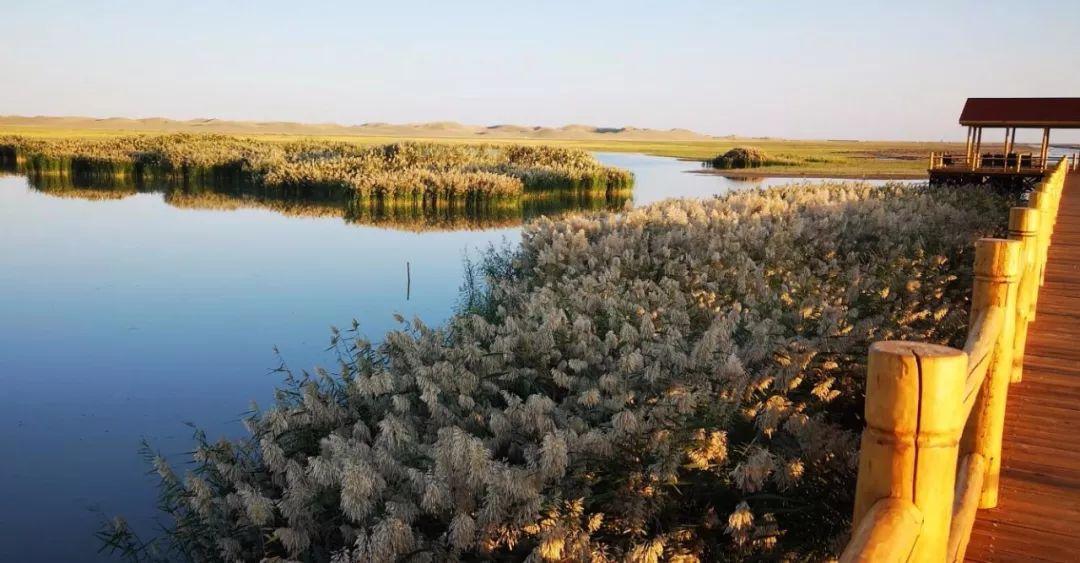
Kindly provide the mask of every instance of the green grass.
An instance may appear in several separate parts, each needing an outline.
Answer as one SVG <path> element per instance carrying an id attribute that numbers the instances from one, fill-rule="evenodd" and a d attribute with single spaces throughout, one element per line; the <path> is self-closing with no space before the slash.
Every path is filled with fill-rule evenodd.
<path id="1" fill-rule="evenodd" d="M 242 137 L 275 142 L 294 142 L 300 140 L 334 141 L 360 145 L 372 145 L 404 140 L 454 144 L 509 144 L 531 146 L 544 145 L 600 152 L 629 152 L 671 157 L 704 162 L 735 147 L 749 145 L 756 147 L 779 159 L 794 161 L 795 165 L 767 166 L 753 169 L 752 175 L 798 176 L 802 175 L 922 177 L 926 175 L 927 158 L 931 151 L 963 151 L 963 145 L 958 143 L 887 141 L 827 140 L 795 140 L 768 138 L 722 138 L 703 140 L 646 141 L 637 140 L 519 139 L 498 139 L 361 136 L 320 136 L 275 134 L 243 135 Z M 133 132 L 89 129 L 52 129 L 33 127 L 0 127 L 0 134 L 14 134 L 33 137 L 68 138 L 74 137 L 103 139 L 131 134 Z M 743 171 L 724 171 L 729 174 Z"/>

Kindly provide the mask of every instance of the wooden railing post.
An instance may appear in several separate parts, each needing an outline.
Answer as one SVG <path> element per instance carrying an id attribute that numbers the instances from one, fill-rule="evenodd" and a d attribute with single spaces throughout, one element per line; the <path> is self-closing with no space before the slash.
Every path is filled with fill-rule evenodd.
<path id="1" fill-rule="evenodd" d="M 1022 246 L 1021 253 L 1019 278 L 1016 294 L 1016 314 L 1011 380 L 1015 383 L 1022 380 L 1028 326 L 1033 317 L 1034 305 L 1038 290 L 1038 277 L 1040 273 L 1037 262 L 1038 256 L 1037 239 L 1040 217 L 1040 213 L 1035 209 L 1024 207 L 1015 207 L 1010 210 L 1009 229 L 1009 238 L 1020 242 Z"/>
<path id="2" fill-rule="evenodd" d="M 877 501 L 886 498 L 904 499 L 913 503 L 923 516 L 923 527 L 911 554 L 911 561 L 943 561 L 946 555 L 952 510 L 959 437 L 962 428 L 961 405 L 967 366 L 967 355 L 961 350 L 937 345 L 909 342 L 888 341 L 874 343 L 870 348 L 865 409 L 866 428 L 862 436 L 853 526 L 855 530 Z"/>
<path id="3" fill-rule="evenodd" d="M 1039 252 L 1040 270 L 1039 285 L 1043 284 L 1045 280 L 1045 271 L 1050 242 L 1056 224 L 1064 178 L 1067 168 L 1060 163 L 1049 177 L 1041 183 L 1031 195 L 1029 206 L 1039 209 L 1041 213 L 1039 236 Z"/>
<path id="4" fill-rule="evenodd" d="M 986 467 L 986 460 L 979 454 L 970 454 L 961 457 L 958 463 L 957 482 L 954 504 L 953 518 L 949 535 L 949 544 L 947 562 L 952 563 L 959 563 L 966 561 L 964 557 L 970 538 L 971 531 L 975 521 Z"/>
<path id="5" fill-rule="evenodd" d="M 911 551 L 922 529 L 923 521 L 921 512 L 908 499 L 886 498 L 875 503 L 864 517 L 861 525 L 854 529 L 847 547 L 839 558 L 839 563 L 875 563 L 906 562 Z"/>
<path id="6" fill-rule="evenodd" d="M 1004 320 L 990 357 L 990 363 L 968 420 L 961 452 L 965 453 L 978 453 L 987 461 L 979 505 L 981 509 L 996 507 L 1001 459 L 1001 450 L 1007 394 L 1012 377 L 1015 326 L 1016 322 L 1015 305 L 1020 266 L 1022 243 L 1018 241 L 998 239 L 982 239 L 976 243 L 975 274 L 970 320 L 979 319 L 982 312 L 992 307 L 1001 307 L 1004 311 Z"/>
<path id="7" fill-rule="evenodd" d="M 1049 193 L 1040 189 L 1031 193 L 1028 203 L 1029 207 L 1038 211 L 1040 218 L 1038 222 L 1038 231 L 1036 235 L 1036 268 L 1038 273 L 1037 286 L 1042 286 L 1045 273 L 1045 266 L 1051 229 L 1053 225 L 1053 218 L 1051 214 Z M 1035 307 L 1038 296 L 1036 292 L 1036 299 L 1032 301 L 1032 308 L 1031 319 L 1035 319 Z"/>
<path id="8" fill-rule="evenodd" d="M 1051 181 L 1047 181 L 1040 184 L 1035 191 L 1045 194 L 1047 200 L 1046 211 L 1048 213 L 1049 225 L 1047 230 L 1048 236 L 1052 236 L 1056 222 L 1059 192 L 1054 187 L 1057 182 Z M 1049 246 L 1049 239 L 1047 243 Z"/>

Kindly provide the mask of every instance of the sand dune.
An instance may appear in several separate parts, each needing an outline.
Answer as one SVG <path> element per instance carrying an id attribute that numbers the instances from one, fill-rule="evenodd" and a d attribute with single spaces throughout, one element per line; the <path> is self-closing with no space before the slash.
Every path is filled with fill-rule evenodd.
<path id="1" fill-rule="evenodd" d="M 510 124 L 501 124 L 486 126 L 470 125 L 449 121 L 423 123 L 395 124 L 377 122 L 358 125 L 341 125 L 333 123 L 318 123 L 235 121 L 206 118 L 187 120 L 175 120 L 157 117 L 139 118 L 100 118 L 65 116 L 0 116 L 0 130 L 7 128 L 57 130 L 83 130 L 149 132 L 206 132 L 236 134 L 277 134 L 302 135 L 474 138 L 500 138 L 590 140 L 706 140 L 714 137 L 683 129 L 661 130 L 631 127 L 599 127 L 590 125 L 574 124 L 558 127 L 525 126 Z"/>

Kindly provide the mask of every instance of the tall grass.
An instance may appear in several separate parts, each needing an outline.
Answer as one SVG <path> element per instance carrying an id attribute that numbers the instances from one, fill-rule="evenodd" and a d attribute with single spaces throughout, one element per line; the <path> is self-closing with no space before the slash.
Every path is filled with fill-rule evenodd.
<path id="1" fill-rule="evenodd" d="M 926 186 L 835 184 L 738 191 L 710 201 L 669 201 L 616 214 L 538 220 L 527 226 L 520 247 L 469 269 L 460 313 L 438 329 L 410 321 L 373 344 L 351 331 L 333 331 L 332 346 L 340 356 L 335 370 L 286 379 L 274 405 L 247 418 L 250 439 L 211 442 L 201 435 L 186 475 L 177 474 L 161 457 L 153 460 L 162 482 L 162 507 L 173 519 L 167 536 L 152 546 L 190 560 L 417 561 L 473 560 L 628 561 L 823 560 L 835 555 L 837 540 L 848 528 L 867 346 L 878 339 L 912 339 L 954 344 L 965 335 L 972 240 L 1003 232 L 1009 202 L 997 194 L 969 186 L 939 192 Z M 102 533 L 109 544 L 136 556 L 150 552 L 122 523 Z"/>

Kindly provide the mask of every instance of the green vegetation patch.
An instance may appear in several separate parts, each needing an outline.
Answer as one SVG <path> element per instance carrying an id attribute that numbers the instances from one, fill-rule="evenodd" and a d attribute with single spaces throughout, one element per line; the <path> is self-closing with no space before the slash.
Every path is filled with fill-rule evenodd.
<path id="1" fill-rule="evenodd" d="M 754 147 L 735 147 L 712 159 L 710 164 L 716 169 L 733 169 L 756 168 L 768 166 L 794 166 L 800 164 L 801 160 L 796 158 L 771 156 L 764 151 Z"/>
<path id="2" fill-rule="evenodd" d="M 621 213 L 539 220 L 527 225 L 520 248 L 493 253 L 469 272 L 460 312 L 439 328 L 408 321 L 373 344 L 357 335 L 359 329 L 332 333 L 340 361 L 335 369 L 288 377 L 273 406 L 248 417 L 249 439 L 211 442 L 201 435 L 186 474 L 177 474 L 160 456 L 153 459 L 162 481 L 161 507 L 173 517 L 167 536 L 145 544 L 120 522 L 101 533 L 108 545 L 137 556 L 159 553 L 192 560 L 423 561 L 469 560 L 712 561 L 760 559 L 820 560 L 834 554 L 849 525 L 868 345 L 879 339 L 907 339 L 956 344 L 964 335 L 974 239 L 1002 233 L 1010 201 L 972 186 L 940 191 L 918 185 L 830 184 L 735 192 L 713 200 L 669 201 Z"/>

